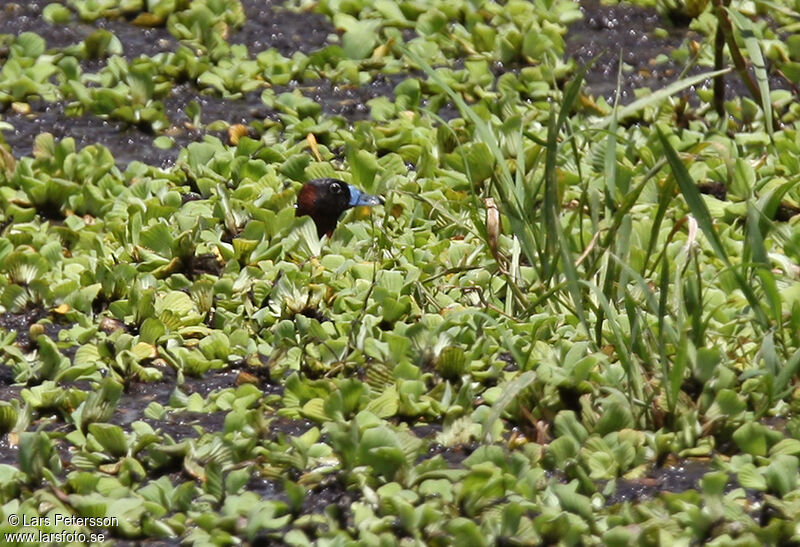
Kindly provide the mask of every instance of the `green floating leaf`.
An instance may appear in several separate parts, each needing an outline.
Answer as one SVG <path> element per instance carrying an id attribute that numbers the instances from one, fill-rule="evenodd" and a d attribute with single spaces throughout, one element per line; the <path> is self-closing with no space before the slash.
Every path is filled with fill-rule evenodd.
<path id="1" fill-rule="evenodd" d="M 734 441 L 740 449 L 749 454 L 756 456 L 767 456 L 769 445 L 769 429 L 764 425 L 752 422 L 748 422 L 739 427 L 732 435 Z"/>
<path id="2" fill-rule="evenodd" d="M 446 527 L 447 531 L 453 536 L 453 545 L 467 545 L 477 547 L 482 547 L 488 545 L 486 537 L 481 531 L 477 524 L 472 520 L 462 517 L 458 517 L 447 522 Z"/>
<path id="3" fill-rule="evenodd" d="M 380 304 L 383 322 L 384 321 L 389 324 L 391 324 L 408 314 L 411 308 L 411 301 L 409 297 L 404 295 L 399 301 L 389 297 L 385 298 Z"/>
<path id="4" fill-rule="evenodd" d="M 763 474 L 753 464 L 749 463 L 737 469 L 737 478 L 742 487 L 764 492 L 767 488 L 767 483 Z"/>
<path id="5" fill-rule="evenodd" d="M 116 425 L 104 423 L 94 423 L 88 425 L 88 431 L 100 444 L 108 453 L 118 458 L 127 454 L 128 448 L 126 437 L 122 428 Z"/>
<path id="6" fill-rule="evenodd" d="M 486 143 L 479 142 L 463 145 L 445 157 L 448 166 L 465 173 L 473 184 L 477 184 L 492 176 L 496 162 L 495 158 Z"/>
<path id="7" fill-rule="evenodd" d="M 13 429 L 17 423 L 18 413 L 17 408 L 8 402 L 2 401 L 0 404 L 0 435 L 4 435 Z"/>
<path id="8" fill-rule="evenodd" d="M 443 378 L 452 381 L 459 380 L 462 375 L 466 372 L 466 355 L 463 349 L 459 347 L 454 347 L 450 346 L 443 349 L 436 361 L 436 370 Z"/>
<path id="9" fill-rule="evenodd" d="M 399 398 L 395 386 L 390 386 L 377 397 L 369 401 L 365 408 L 367 411 L 371 412 L 380 418 L 388 418 L 397 414 L 399 406 Z"/>
<path id="10" fill-rule="evenodd" d="M 375 155 L 365 150 L 357 150 L 348 155 L 348 161 L 353 177 L 353 183 L 366 190 L 370 190 L 373 186 L 374 179 L 376 174 L 379 170 L 379 166 L 378 161 Z"/>
<path id="11" fill-rule="evenodd" d="M 189 295 L 180 291 L 171 291 L 162 298 L 155 299 L 155 311 L 157 315 L 168 311 L 178 315 L 186 315 L 190 313 L 194 310 L 194 303 Z"/>
<path id="12" fill-rule="evenodd" d="M 303 180 L 312 180 L 322 178 L 331 178 L 342 179 L 347 174 L 337 172 L 331 164 L 327 162 L 312 162 L 305 168 L 305 172 Z"/>
<path id="13" fill-rule="evenodd" d="M 141 231 L 139 236 L 141 244 L 149 248 L 166 257 L 171 257 L 172 244 L 174 239 L 169 229 L 162 221 Z"/>
<path id="14" fill-rule="evenodd" d="M 567 411 L 565 410 L 558 413 L 554 421 L 554 426 L 555 432 L 558 437 L 562 437 L 566 436 L 573 439 L 579 443 L 583 443 L 587 439 L 589 435 L 586 429 L 578 420 L 574 411 Z"/>
<path id="15" fill-rule="evenodd" d="M 40 375 L 42 379 L 55 379 L 58 374 L 70 365 L 69 359 L 62 354 L 55 343 L 51 339 L 43 335 L 39 335 L 36 340 L 39 347 L 42 364 L 40 371 Z"/>
<path id="16" fill-rule="evenodd" d="M 342 36 L 342 49 L 347 57 L 351 59 L 363 59 L 371 55 L 376 45 L 376 35 L 375 22 L 359 22 L 360 24 L 354 26 Z"/>
<path id="17" fill-rule="evenodd" d="M 162 135 L 155 138 L 153 141 L 154 146 L 160 149 L 165 150 L 171 149 L 175 144 L 175 140 L 171 137 Z"/>
<path id="18" fill-rule="evenodd" d="M 766 470 L 765 475 L 768 490 L 781 497 L 785 496 L 797 488 L 798 480 L 798 457 L 791 455 L 782 454 L 782 455 L 773 456 Z"/>
<path id="19" fill-rule="evenodd" d="M 361 464 L 371 466 L 375 473 L 391 480 L 397 472 L 407 467 L 408 463 L 405 454 L 401 449 L 395 432 L 384 426 L 372 427 L 364 432 L 358 447 L 358 459 Z"/>
<path id="20" fill-rule="evenodd" d="M 299 155 L 294 155 L 287 159 L 281 167 L 280 172 L 284 175 L 295 181 L 304 182 L 306 181 L 305 174 L 305 170 L 311 161 L 309 156 L 305 154 L 297 154 Z"/>
<path id="21" fill-rule="evenodd" d="M 704 494 L 712 496 L 721 496 L 729 481 L 729 477 L 727 473 L 720 471 L 715 472 L 709 472 L 704 475 L 701 480 L 701 488 Z"/>
<path id="22" fill-rule="evenodd" d="M 492 428 L 494 424 L 505 410 L 516 398 L 521 392 L 532 384 L 535 380 L 536 376 L 533 371 L 526 371 L 505 385 L 501 396 L 492 407 L 491 412 L 483 426 L 483 436 L 489 443 L 493 442 L 491 436 Z"/>
<path id="23" fill-rule="evenodd" d="M 323 424 L 331 419 L 325 410 L 325 401 L 321 398 L 313 398 L 305 403 L 301 411 L 306 418 L 316 421 Z"/>
<path id="24" fill-rule="evenodd" d="M 109 50 L 109 46 L 114 38 L 114 35 L 110 32 L 104 29 L 97 29 L 84 39 L 84 48 L 89 59 L 101 59 L 106 57 L 110 54 Z"/>
<path id="25" fill-rule="evenodd" d="M 617 401 L 613 401 L 604 408 L 603 412 L 595 426 L 594 432 L 602 436 L 614 431 L 619 431 L 622 429 L 633 427 L 634 423 L 633 416 L 629 407 Z"/>
<path id="26" fill-rule="evenodd" d="M 576 490 L 578 483 L 576 481 L 570 484 L 553 484 L 551 487 L 564 510 L 577 514 L 588 521 L 592 521 L 593 515 L 592 505 L 589 498 L 583 495 L 579 494 Z"/>
<path id="27" fill-rule="evenodd" d="M 29 483 L 33 484 L 41 480 L 50 471 L 60 472 L 60 458 L 46 432 L 41 431 L 39 432 L 24 432 L 20 435 L 19 450 L 19 468 L 27 477 Z"/>
<path id="28" fill-rule="evenodd" d="M 91 392 L 86 400 L 78 410 L 80 411 L 80 421 L 82 429 L 93 423 L 102 423 L 106 422 L 110 419 L 114 412 L 121 396 L 123 388 L 121 384 L 110 377 L 103 379 L 99 390 Z"/>
<path id="29" fill-rule="evenodd" d="M 773 446 L 770 451 L 770 456 L 787 455 L 800 456 L 800 440 L 791 438 L 787 438 L 780 441 Z"/>
<path id="30" fill-rule="evenodd" d="M 45 39 L 33 32 L 23 32 L 17 36 L 12 48 L 22 56 L 26 57 L 35 58 L 44 54 L 46 46 Z"/>
<path id="31" fill-rule="evenodd" d="M 216 461 L 210 461 L 205 467 L 204 471 L 205 481 L 204 487 L 205 491 L 218 500 L 222 500 L 224 495 L 224 491 L 222 467 L 220 463 Z"/>
<path id="32" fill-rule="evenodd" d="M 56 3 L 50 3 L 42 11 L 42 16 L 44 20 L 52 24 L 64 24 L 69 23 L 73 13 L 64 5 Z"/>
<path id="33" fill-rule="evenodd" d="M 422 14 L 417 21 L 416 28 L 417 32 L 424 36 L 428 36 L 436 34 L 440 32 L 448 22 L 446 15 L 437 9 L 431 9 Z"/>

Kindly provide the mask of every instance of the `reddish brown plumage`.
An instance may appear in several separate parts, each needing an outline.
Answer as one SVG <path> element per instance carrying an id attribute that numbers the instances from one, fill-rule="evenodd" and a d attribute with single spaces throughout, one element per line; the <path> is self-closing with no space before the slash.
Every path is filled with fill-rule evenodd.
<path id="1" fill-rule="evenodd" d="M 301 189 L 298 195 L 297 202 L 296 216 L 308 215 L 313 217 L 313 213 L 315 208 L 315 200 L 316 196 L 315 187 L 310 185 L 304 185 Z"/>
<path id="2" fill-rule="evenodd" d="M 363 193 L 357 188 L 337 179 L 325 178 L 310 181 L 303 186 L 298 195 L 296 211 L 296 216 L 308 215 L 314 220 L 319 238 L 326 234 L 330 237 L 342 213 L 349 208 L 358 205 L 375 205 L 384 202 L 381 198 Z"/>

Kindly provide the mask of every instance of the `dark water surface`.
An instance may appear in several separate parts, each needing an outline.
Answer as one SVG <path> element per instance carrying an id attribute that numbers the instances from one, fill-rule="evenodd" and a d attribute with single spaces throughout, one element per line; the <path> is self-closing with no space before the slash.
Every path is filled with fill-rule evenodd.
<path id="1" fill-rule="evenodd" d="M 15 127 L 3 134 L 15 156 L 30 155 L 35 137 L 42 132 L 50 132 L 58 139 L 73 137 L 79 147 L 97 142 L 109 148 L 121 169 L 135 159 L 161 168 L 173 165 L 181 148 L 209 134 L 203 126 L 215 121 L 246 125 L 253 121 L 278 117 L 262 103 L 260 91 L 251 92 L 237 99 L 222 99 L 185 82 L 174 87 L 162 101 L 171 126 L 166 132 L 176 144 L 165 151 L 153 145 L 155 135 L 120 121 L 104 119 L 93 115 L 67 116 L 65 103 L 32 102 L 30 112 L 18 113 L 7 107 L 1 118 Z M 633 102 L 635 89 L 645 87 L 656 90 L 680 78 L 683 65 L 668 56 L 687 39 L 700 39 L 682 22 L 674 23 L 664 20 L 655 10 L 628 5 L 604 6 L 597 0 L 582 0 L 584 18 L 571 26 L 566 39 L 566 56 L 584 64 L 594 61 L 587 73 L 585 91 L 613 103 L 621 58 L 625 65 L 620 86 L 620 100 L 622 104 Z M 126 60 L 175 50 L 179 44 L 164 27 L 141 28 L 124 19 L 99 19 L 91 23 L 76 20 L 68 25 L 51 25 L 42 18 L 42 10 L 49 3 L 43 0 L 28 2 L 4 2 L 0 14 L 0 33 L 15 34 L 30 31 L 45 37 L 49 48 L 61 48 L 78 43 L 98 29 L 110 30 L 121 41 Z M 326 17 L 313 13 L 296 13 L 283 8 L 277 0 L 242 0 L 247 19 L 242 28 L 231 32 L 230 43 L 247 45 L 251 54 L 273 47 L 287 57 L 298 51 L 310 53 L 330 44 L 337 31 Z M 368 100 L 391 95 L 394 87 L 408 75 L 378 75 L 372 83 L 362 86 L 337 85 L 327 81 L 301 82 L 275 88 L 276 94 L 297 89 L 320 104 L 324 114 L 340 116 L 351 122 L 370 118 Z M 197 101 L 202 113 L 200 127 L 192 126 L 185 110 L 190 101 Z M 739 78 L 728 76 L 726 95 L 747 94 Z M 83 70 L 97 69 L 98 61 L 84 61 Z M 656 37 L 655 28 L 666 29 L 662 37 Z M 782 87 L 780 79 L 773 78 L 772 87 Z M 456 111 L 442 113 L 446 119 L 457 115 Z M 690 73 L 698 73 L 709 68 L 694 67 Z M 225 139 L 224 132 L 210 132 Z"/>

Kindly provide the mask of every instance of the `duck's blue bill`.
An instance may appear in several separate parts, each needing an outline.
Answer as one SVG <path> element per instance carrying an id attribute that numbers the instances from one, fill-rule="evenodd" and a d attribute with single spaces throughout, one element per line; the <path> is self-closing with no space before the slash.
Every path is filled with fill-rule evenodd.
<path id="1" fill-rule="evenodd" d="M 364 206 L 370 206 L 382 204 L 383 200 L 379 197 L 368 194 L 360 190 L 352 185 L 348 185 L 350 193 L 349 207 Z"/>

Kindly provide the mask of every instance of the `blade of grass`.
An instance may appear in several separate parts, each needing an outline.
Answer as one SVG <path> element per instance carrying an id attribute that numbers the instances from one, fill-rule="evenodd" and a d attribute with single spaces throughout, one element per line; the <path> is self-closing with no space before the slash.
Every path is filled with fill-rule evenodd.
<path id="1" fill-rule="evenodd" d="M 657 125 L 656 130 L 663 147 L 665 155 L 673 173 L 673 175 L 690 210 L 707 239 L 717 257 L 731 270 L 737 284 L 749 303 L 760 326 L 764 329 L 769 328 L 769 322 L 752 288 L 741 273 L 733 267 L 713 226 L 713 222 L 708 209 L 694 181 L 685 166 L 661 129 Z"/>
<path id="2" fill-rule="evenodd" d="M 558 184 L 556 173 L 556 161 L 558 153 L 558 135 L 566 120 L 569 113 L 578 97 L 585 73 L 590 65 L 585 65 L 578 72 L 572 82 L 567 86 L 557 119 L 551 114 L 548 126 L 544 179 L 545 189 L 544 205 L 547 243 L 546 251 L 556 262 L 554 248 L 558 247 L 563 267 L 564 274 L 567 279 L 567 287 L 574 304 L 576 313 L 588 337 L 592 334 L 584 310 L 582 292 L 579 283 L 573 257 L 559 221 Z M 545 283 L 549 282 L 550 276 L 545 276 Z"/>
<path id="3" fill-rule="evenodd" d="M 773 115 L 772 106 L 770 98 L 769 86 L 766 66 L 759 41 L 755 35 L 753 26 L 751 21 L 746 18 L 737 10 L 726 7 L 725 9 L 733 22 L 738 28 L 743 41 L 750 57 L 754 72 L 760 96 L 754 96 L 755 100 L 760 100 L 764 115 L 764 123 L 771 142 L 773 139 Z"/>
<path id="4" fill-rule="evenodd" d="M 694 272 L 695 276 L 693 281 L 690 286 L 690 290 L 694 291 L 693 297 L 696 303 L 695 309 L 691 310 L 692 333 L 691 338 L 696 348 L 702 348 L 705 344 L 705 335 L 706 325 L 703 319 L 703 313 L 704 309 L 703 300 L 703 281 L 698 253 L 693 253 Z"/>
<path id="5" fill-rule="evenodd" d="M 662 260 L 661 273 L 659 287 L 659 299 L 657 316 L 658 318 L 658 346 L 660 362 L 662 370 L 662 377 L 666 380 L 669 376 L 669 368 L 668 357 L 666 347 L 666 318 L 668 314 L 668 299 L 670 283 L 670 278 L 669 274 L 670 270 L 668 257 L 665 253 Z M 672 388 L 666 390 L 668 411 L 671 416 L 674 409 L 674 403 L 672 397 Z"/>
<path id="6" fill-rule="evenodd" d="M 606 315 L 608 323 L 612 330 L 613 338 L 611 341 L 615 348 L 615 352 L 622 366 L 628 381 L 628 396 L 632 405 L 637 400 L 641 401 L 643 398 L 643 383 L 640 369 L 634 365 L 631 359 L 631 354 L 630 347 L 626 343 L 623 334 L 623 330 L 618 319 L 618 315 L 598 286 L 586 280 L 581 280 L 580 283 L 594 293 L 596 300 Z"/>
<path id="7" fill-rule="evenodd" d="M 715 111 L 720 119 L 724 124 L 725 116 L 724 101 L 725 97 L 724 76 L 720 74 L 713 78 L 713 102 Z M 715 33 L 714 50 L 714 69 L 718 71 L 722 69 L 725 61 L 724 55 L 725 37 L 723 25 L 718 22 Z"/>
<path id="8" fill-rule="evenodd" d="M 612 224 L 604 237 L 601 247 L 608 248 L 615 237 L 621 225 L 623 220 L 638 201 L 639 196 L 649 182 L 663 167 L 666 163 L 666 160 L 662 158 L 656 162 L 654 166 L 647 172 L 641 182 L 631 191 L 626 194 L 622 203 L 614 215 Z M 645 270 L 649 259 L 649 252 L 644 262 Z"/>
<path id="9" fill-rule="evenodd" d="M 570 273 L 575 274 L 573 262 L 569 252 L 565 245 L 559 221 L 558 184 L 556 169 L 558 153 L 558 136 L 579 94 L 584 75 L 589 65 L 586 65 L 579 70 L 575 77 L 566 88 L 561 106 L 557 117 L 551 112 L 548 124 L 548 132 L 546 145 L 544 183 L 545 187 L 543 204 L 545 219 L 546 237 L 545 254 L 548 261 L 544 277 L 545 283 L 549 282 L 556 270 L 557 254 L 561 254 L 565 261 L 569 258 L 569 264 L 564 265 L 565 272 L 571 284 Z M 582 320 L 584 315 L 579 300 L 574 303 Z M 570 290 L 575 298 L 575 289 L 580 292 L 576 285 Z M 561 253 L 556 253 L 557 246 L 561 249 Z M 567 271 L 572 268 L 572 272 Z"/>
<path id="10" fill-rule="evenodd" d="M 555 168 L 558 151 L 558 135 L 578 97 L 587 66 L 582 67 L 566 88 L 557 118 L 551 114 L 547 140 L 545 164 L 545 224 L 547 229 L 545 253 L 537 256 L 535 232 L 538 228 L 518 198 L 515 191 L 516 185 L 498 141 L 491 128 L 440 76 L 425 60 L 411 50 L 398 46 L 400 51 L 417 64 L 435 83 L 441 87 L 459 109 L 460 113 L 474 125 L 478 136 L 490 149 L 500 168 L 496 189 L 505 208 L 513 231 L 520 239 L 523 251 L 532 265 L 543 261 L 550 264 L 548 280 L 556 270 L 557 254 L 561 256 L 568 287 L 579 318 L 587 333 L 591 332 L 583 310 L 582 295 L 573 261 L 558 219 L 557 177 Z M 554 252 L 557 246 L 560 253 Z"/>
<path id="11" fill-rule="evenodd" d="M 798 349 L 787 361 L 779 371 L 774 383 L 776 396 L 782 398 L 788 395 L 792 391 L 787 389 L 792 377 L 796 374 L 800 368 L 800 349 Z"/>
<path id="12" fill-rule="evenodd" d="M 557 261 L 556 255 L 560 255 L 564 274 L 567 279 L 567 288 L 573 301 L 576 313 L 588 336 L 591 336 L 591 330 L 584 312 L 583 299 L 574 262 L 559 219 L 559 211 L 556 169 L 556 159 L 558 152 L 557 138 L 558 130 L 556 117 L 551 113 L 548 128 L 548 141 L 546 152 L 544 181 L 545 185 L 544 209 L 546 234 L 546 255 L 552 259 L 552 268 L 545 272 L 544 283 L 548 284 L 555 272 Z"/>
<path id="13" fill-rule="evenodd" d="M 622 76 L 622 51 L 620 52 L 614 104 L 604 152 L 604 174 L 605 182 L 604 187 L 606 214 L 612 214 L 616 209 L 617 198 L 623 196 L 628 192 L 621 192 L 617 185 L 617 160 L 616 156 L 617 144 L 618 111 Z M 615 263 L 609 260 L 606 264 L 604 275 L 603 290 L 607 297 L 612 298 L 612 291 L 618 279 L 619 270 Z M 595 337 L 599 345 L 602 334 L 603 324 L 605 319 L 602 309 L 600 309 L 595 324 Z M 613 238 L 610 242 L 611 250 L 616 252 L 618 248 L 615 244 L 617 240 Z M 625 217 L 629 221 L 630 217 Z"/>
<path id="14" fill-rule="evenodd" d="M 643 272 L 647 272 L 647 267 L 650 261 L 650 258 L 658 241 L 658 237 L 661 229 L 661 225 L 666 215 L 667 210 L 672 200 L 674 192 L 674 180 L 670 179 L 659 191 L 658 205 L 654 219 L 650 229 L 650 235 L 643 265 Z"/>
<path id="15" fill-rule="evenodd" d="M 558 215 L 559 211 L 558 202 L 558 190 L 556 173 L 557 145 L 557 119 L 552 109 L 549 118 L 545 161 L 544 186 L 545 184 L 543 205 L 545 225 L 546 243 L 545 247 L 544 278 L 545 283 L 549 283 L 555 273 L 557 264 L 558 226 Z"/>
<path id="16" fill-rule="evenodd" d="M 765 369 L 766 379 L 765 383 L 767 399 L 764 404 L 757 408 L 755 415 L 755 419 L 761 419 L 771 407 L 776 395 L 775 390 L 777 383 L 776 379 L 779 374 L 780 365 L 774 342 L 774 334 L 772 331 L 767 333 L 764 337 L 759 353 L 765 365 Z"/>
<path id="17" fill-rule="evenodd" d="M 512 261 L 511 270 L 507 271 L 503 264 L 498 261 L 498 268 L 500 272 L 506 279 L 508 289 L 523 308 L 528 308 L 527 298 L 517 284 L 516 279 L 518 271 L 520 245 L 518 237 L 513 237 L 515 253 L 512 253 Z M 473 224 L 478 230 L 480 237 L 484 239 L 488 248 L 492 247 L 488 230 L 486 223 L 479 213 L 483 208 L 481 200 L 475 190 L 475 186 L 470 184 L 473 207 L 469 214 L 473 220 Z M 443 119 L 433 112 L 428 113 L 439 121 L 452 135 L 455 140 L 460 145 L 456 148 L 460 154 L 465 167 L 465 172 L 468 178 L 471 179 L 471 172 L 470 165 L 458 135 Z M 522 149 L 521 136 L 520 132 L 519 154 L 523 159 L 519 161 L 523 167 L 520 169 L 524 170 L 524 151 Z M 509 311 L 513 305 L 513 301 L 509 297 L 506 301 L 506 313 L 513 315 L 513 310 Z M 519 169 L 517 173 L 519 178 Z"/>
<path id="18" fill-rule="evenodd" d="M 716 14 L 718 24 L 722 29 L 725 40 L 736 71 L 754 99 L 756 103 L 762 103 L 761 93 L 757 85 L 750 76 L 747 70 L 747 64 L 740 50 L 735 37 L 732 24 L 728 15 L 727 7 L 730 5 L 730 0 L 714 0 L 714 7 Z"/>
<path id="19" fill-rule="evenodd" d="M 599 121 L 592 126 L 593 129 L 602 129 L 608 126 L 614 118 L 618 119 L 623 119 L 647 107 L 658 103 L 682 90 L 719 75 L 729 72 L 731 68 L 727 68 L 720 70 L 712 71 L 679 80 L 653 93 L 639 99 L 622 108 L 617 112 L 613 113 Z"/>
<path id="20" fill-rule="evenodd" d="M 760 227 L 758 210 L 752 203 L 748 202 L 747 207 L 747 218 L 745 246 L 745 256 L 750 255 L 756 264 L 756 274 L 760 280 L 764 294 L 774 322 L 780 324 L 782 317 L 782 305 L 780 295 L 775 278 L 771 271 L 771 266 Z"/>
<path id="21" fill-rule="evenodd" d="M 620 54 L 618 67 L 617 82 L 613 109 L 611 115 L 611 120 L 606 141 L 606 145 L 604 153 L 604 170 L 606 194 L 606 203 L 608 208 L 612 211 L 615 209 L 614 205 L 619 197 L 628 193 L 621 188 L 617 188 L 617 162 L 616 157 L 617 143 L 618 113 L 620 93 L 622 78 L 622 68 L 623 64 L 622 53 L 620 49 Z"/>
<path id="22" fill-rule="evenodd" d="M 504 155 L 499 146 L 497 138 L 488 124 L 470 108 L 459 94 L 455 92 L 427 62 L 414 52 L 398 45 L 399 50 L 416 64 L 448 95 L 464 118 L 469 120 L 475 127 L 478 136 L 489 148 L 492 154 L 496 158 L 499 169 L 499 182 L 496 186 L 500 200 L 506 212 L 513 231 L 520 238 L 523 251 L 531 264 L 536 264 L 541 257 L 537 256 L 534 236 L 531 223 L 523 208 L 523 204 L 518 201 L 514 192 L 509 190 L 514 187 L 514 180 L 506 161 Z"/>

